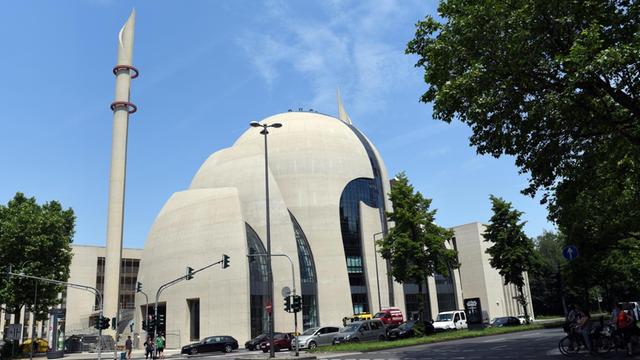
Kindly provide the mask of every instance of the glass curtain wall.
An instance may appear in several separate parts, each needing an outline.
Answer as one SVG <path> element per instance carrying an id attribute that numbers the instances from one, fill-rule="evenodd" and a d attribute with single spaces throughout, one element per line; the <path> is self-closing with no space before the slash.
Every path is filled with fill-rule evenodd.
<path id="1" fill-rule="evenodd" d="M 255 337 L 260 334 L 268 332 L 268 314 L 264 310 L 268 294 L 269 275 L 266 256 L 257 256 L 253 257 L 248 257 L 250 277 L 250 300 L 251 322 L 251 337 Z M 245 224 L 248 250 L 250 254 L 265 254 L 267 253 L 262 242 L 256 233 L 249 224 Z"/>
<path id="2" fill-rule="evenodd" d="M 302 297 L 302 321 L 304 330 L 314 327 L 319 326 L 319 317 L 317 305 L 317 276 L 313 256 L 307 239 L 301 227 L 291 212 L 289 212 L 293 226 L 296 239 L 298 256 L 299 261 L 301 289 L 300 293 Z"/>
<path id="3" fill-rule="evenodd" d="M 361 237 L 361 224 L 359 204 L 362 202 L 371 207 L 378 208 L 378 203 L 377 188 L 373 179 L 363 178 L 358 178 L 348 183 L 342 193 L 340 201 L 340 221 L 343 244 L 346 260 L 345 258 L 348 273 L 354 313 L 369 312 L 370 308 L 368 301 L 368 294 L 366 276 L 364 272 L 363 259 L 363 241 Z"/>
<path id="4" fill-rule="evenodd" d="M 375 193 L 374 195 L 377 201 L 381 226 L 383 232 L 386 236 L 388 232 L 386 213 L 386 206 L 384 189 L 381 168 L 378 159 L 372 146 L 365 136 L 354 126 L 349 124 L 345 124 L 351 129 L 358 138 L 364 147 L 370 161 L 373 175 L 372 183 L 375 189 Z M 393 284 L 393 280 L 392 276 L 388 274 L 387 276 L 387 280 L 389 292 L 389 306 L 395 306 Z M 387 268 L 390 268 L 390 261 L 386 261 Z"/>

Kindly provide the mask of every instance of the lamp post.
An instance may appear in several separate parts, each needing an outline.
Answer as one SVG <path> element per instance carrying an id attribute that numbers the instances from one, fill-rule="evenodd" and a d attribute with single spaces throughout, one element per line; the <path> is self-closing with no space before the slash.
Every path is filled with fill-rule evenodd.
<path id="1" fill-rule="evenodd" d="M 373 235 L 374 252 L 375 260 L 376 278 L 377 286 L 377 290 L 378 300 L 379 310 L 381 310 L 381 301 L 380 288 L 379 275 L 378 266 L 377 255 L 376 236 L 379 235 L 384 235 L 384 232 L 379 232 L 374 234 Z"/>
<path id="2" fill-rule="evenodd" d="M 270 227 L 269 191 L 268 155 L 267 136 L 269 133 L 268 128 L 279 128 L 283 125 L 279 123 L 267 124 L 263 124 L 253 121 L 249 126 L 262 128 L 260 134 L 264 135 L 264 147 L 265 169 L 265 182 L 266 204 L 266 223 L 267 245 L 267 264 L 269 277 L 268 294 L 268 300 L 271 304 L 271 313 L 269 319 L 269 326 L 270 358 L 275 358 L 274 337 L 274 322 L 273 289 L 273 278 L 271 260 L 271 250 Z"/>

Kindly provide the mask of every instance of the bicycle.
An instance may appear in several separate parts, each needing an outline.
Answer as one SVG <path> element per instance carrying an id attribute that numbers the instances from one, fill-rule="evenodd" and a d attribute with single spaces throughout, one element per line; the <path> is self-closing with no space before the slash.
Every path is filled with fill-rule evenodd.
<path id="1" fill-rule="evenodd" d="M 609 325 L 602 327 L 598 326 L 594 326 L 590 332 L 589 339 L 591 343 L 591 353 L 599 355 L 603 355 L 616 348 L 614 333 Z M 583 335 L 574 329 L 570 329 L 567 336 L 561 339 L 558 344 L 559 351 L 564 355 L 570 357 L 579 354 L 583 349 L 586 350 L 588 349 L 584 342 Z"/>

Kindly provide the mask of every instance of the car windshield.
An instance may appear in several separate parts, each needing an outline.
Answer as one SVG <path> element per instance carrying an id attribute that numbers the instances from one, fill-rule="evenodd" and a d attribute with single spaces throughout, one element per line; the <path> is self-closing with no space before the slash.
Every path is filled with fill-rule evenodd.
<path id="1" fill-rule="evenodd" d="M 412 328 L 414 324 L 414 322 L 407 322 L 405 323 L 404 323 L 397 327 L 401 330 L 408 330 Z"/>
<path id="2" fill-rule="evenodd" d="M 503 324 L 507 322 L 508 318 L 504 317 L 500 317 L 502 318 L 495 318 L 493 323 L 496 324 Z"/>
<path id="3" fill-rule="evenodd" d="M 382 312 L 378 312 L 380 313 L 376 313 L 374 317 L 375 318 L 384 318 L 384 317 L 386 313 Z"/>
<path id="4" fill-rule="evenodd" d="M 440 315 L 439 313 L 435 321 L 437 322 L 442 321 L 451 321 L 453 316 L 453 314 L 452 313 L 444 314 L 441 313 Z"/>
<path id="5" fill-rule="evenodd" d="M 311 328 L 303 332 L 302 335 L 312 335 L 320 328 L 316 327 L 315 328 Z"/>
<path id="6" fill-rule="evenodd" d="M 340 332 L 354 332 L 358 329 L 360 325 L 358 324 L 351 324 L 341 329 Z"/>

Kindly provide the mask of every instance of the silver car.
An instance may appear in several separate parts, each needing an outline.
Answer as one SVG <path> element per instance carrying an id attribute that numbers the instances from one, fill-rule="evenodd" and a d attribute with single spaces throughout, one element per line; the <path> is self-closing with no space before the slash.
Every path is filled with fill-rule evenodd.
<path id="1" fill-rule="evenodd" d="M 340 327 L 332 326 L 326 326 L 324 327 L 317 327 L 311 328 L 302 333 L 298 338 L 298 347 L 301 349 L 314 349 L 319 346 L 330 345 L 332 344 L 334 336 L 338 333 Z"/>
<path id="2" fill-rule="evenodd" d="M 384 324 L 379 319 L 372 319 L 374 320 L 369 320 L 352 323 L 341 329 L 339 333 L 334 336 L 333 344 L 336 344 L 348 342 L 354 342 L 378 340 L 386 340 L 386 329 Z"/>

